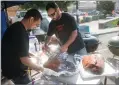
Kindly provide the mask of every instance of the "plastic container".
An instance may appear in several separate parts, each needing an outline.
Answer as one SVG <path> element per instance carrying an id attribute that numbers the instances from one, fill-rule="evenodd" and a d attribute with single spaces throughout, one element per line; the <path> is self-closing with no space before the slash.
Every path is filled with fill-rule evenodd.
<path id="1" fill-rule="evenodd" d="M 79 31 L 82 32 L 86 33 L 90 33 L 90 30 L 88 25 L 81 25 L 83 26 L 78 26 Z"/>
<path id="2" fill-rule="evenodd" d="M 34 52 L 32 53 L 40 51 L 40 46 L 38 41 L 36 37 L 34 36 L 29 36 L 29 52 Z"/>

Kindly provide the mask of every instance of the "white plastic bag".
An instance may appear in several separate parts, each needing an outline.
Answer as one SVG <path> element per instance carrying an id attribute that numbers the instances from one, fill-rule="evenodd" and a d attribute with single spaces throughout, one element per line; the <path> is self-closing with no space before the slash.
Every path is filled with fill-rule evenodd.
<path id="1" fill-rule="evenodd" d="M 51 75 L 55 76 L 59 76 L 60 75 L 56 72 L 50 69 L 46 68 L 44 68 L 43 75 L 46 75 L 51 76 Z"/>

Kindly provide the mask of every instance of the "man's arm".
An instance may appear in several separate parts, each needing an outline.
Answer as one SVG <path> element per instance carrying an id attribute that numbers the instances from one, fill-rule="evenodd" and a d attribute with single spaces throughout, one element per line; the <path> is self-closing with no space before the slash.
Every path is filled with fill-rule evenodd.
<path id="1" fill-rule="evenodd" d="M 41 67 L 40 66 L 33 63 L 31 59 L 26 56 L 21 58 L 20 59 L 22 63 L 30 68 L 39 72 L 39 71 L 43 72 L 43 75 L 51 75 L 49 76 L 54 75 L 59 76 L 59 74 L 56 74 L 58 73 L 50 69 Z"/>
<path id="2" fill-rule="evenodd" d="M 66 46 L 67 48 L 73 43 L 77 36 L 78 35 L 77 30 L 76 30 L 72 31 L 72 32 L 68 40 L 63 46 Z"/>
<path id="3" fill-rule="evenodd" d="M 70 16 L 72 15 L 67 14 L 67 16 L 68 20 L 69 18 L 68 23 L 70 26 L 70 28 L 72 31 L 70 35 L 68 40 L 67 41 L 63 46 L 63 47 L 65 50 L 63 51 L 67 51 L 69 46 L 73 43 L 77 36 L 78 35 L 77 24 L 74 18 L 75 17 Z"/>
<path id="4" fill-rule="evenodd" d="M 62 46 L 61 45 L 61 50 L 60 48 L 61 52 L 67 52 L 69 46 L 73 43 L 76 38 L 78 33 L 77 34 L 77 30 L 76 30 L 72 31 L 72 32 L 69 38 L 66 43 Z"/>
<path id="5" fill-rule="evenodd" d="M 21 57 L 20 59 L 22 63 L 23 64 L 34 70 L 38 71 L 42 71 L 43 72 L 44 71 L 43 67 L 41 67 L 38 65 L 32 62 L 32 61 L 29 57 L 25 56 L 27 57 Z"/>

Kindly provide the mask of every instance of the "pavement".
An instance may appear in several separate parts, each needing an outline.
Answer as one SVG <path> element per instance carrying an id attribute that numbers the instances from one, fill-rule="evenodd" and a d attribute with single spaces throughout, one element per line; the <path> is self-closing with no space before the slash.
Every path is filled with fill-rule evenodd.
<path id="1" fill-rule="evenodd" d="M 93 35 L 100 35 L 108 33 L 117 32 L 119 32 L 119 27 L 110 28 L 100 29 L 99 28 L 99 22 L 104 22 L 104 20 L 98 20 L 96 21 L 92 21 L 87 23 L 79 24 L 80 26 L 84 25 L 88 25 L 89 27 L 90 33 Z"/>
<path id="2" fill-rule="evenodd" d="M 114 57 L 114 59 L 112 59 L 113 57 L 113 55 L 110 51 L 108 47 L 108 42 L 111 38 L 112 37 L 116 36 L 119 32 L 112 32 L 114 33 L 110 33 L 99 35 L 98 38 L 101 43 L 101 45 L 100 43 L 98 48 L 97 51 L 98 52 L 103 56 L 104 56 L 104 57 L 107 61 L 112 62 L 112 64 L 115 68 L 117 65 L 117 69 L 119 67 L 119 65 L 118 67 L 119 63 L 118 65 L 119 57 L 117 56 Z M 119 85 L 119 76 L 118 78 L 113 76 L 109 77 L 108 75 L 107 81 L 107 85 Z M 101 79 L 101 84 L 99 85 L 104 85 L 104 78 Z M 117 75 L 118 77 L 119 75 L 119 74 Z"/>
<path id="3" fill-rule="evenodd" d="M 119 27 L 110 28 L 100 29 L 99 28 L 99 24 L 101 21 L 104 22 L 104 20 L 100 20 L 96 21 L 92 21 L 87 23 L 80 24 L 80 26 L 84 25 L 88 25 L 89 26 L 89 30 L 92 35 L 94 35 L 98 36 L 98 37 L 101 42 L 101 44 L 100 44 L 98 49 L 97 50 L 98 52 L 102 54 L 102 56 L 104 56 L 108 59 L 112 59 L 113 55 L 109 50 L 107 46 L 108 45 L 108 41 L 109 41 L 111 37 L 116 36 L 118 33 L 119 35 Z M 112 77 L 108 77 L 107 80 L 107 85 L 119 85 L 119 78 L 117 78 L 113 76 L 114 77 L 110 76 Z M 98 85 L 104 85 L 104 79 L 105 78 L 101 79 L 101 83 Z M 117 57 L 116 58 L 117 60 Z"/>

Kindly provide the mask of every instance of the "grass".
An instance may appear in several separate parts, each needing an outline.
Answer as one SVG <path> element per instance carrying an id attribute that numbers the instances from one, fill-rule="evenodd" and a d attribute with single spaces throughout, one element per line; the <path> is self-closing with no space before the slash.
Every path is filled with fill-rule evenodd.
<path id="1" fill-rule="evenodd" d="M 116 19 L 105 24 L 105 28 L 110 28 L 117 27 L 117 23 L 119 19 L 119 18 L 117 19 Z"/>

